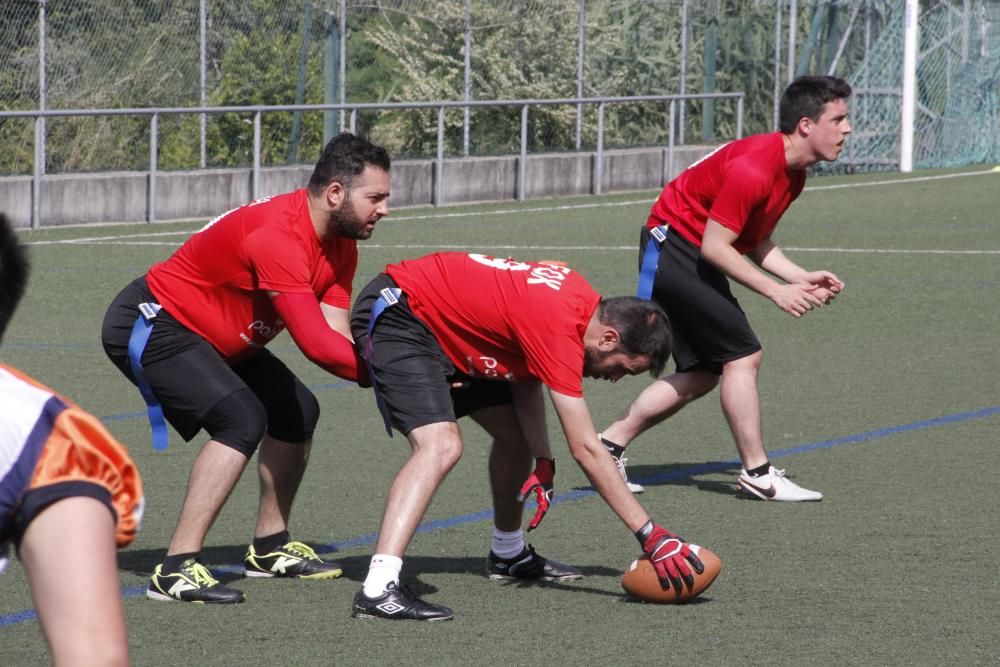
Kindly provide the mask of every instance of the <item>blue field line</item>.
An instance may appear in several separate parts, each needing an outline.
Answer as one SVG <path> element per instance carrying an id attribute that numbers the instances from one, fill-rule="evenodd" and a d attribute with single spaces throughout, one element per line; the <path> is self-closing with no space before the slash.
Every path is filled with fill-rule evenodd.
<path id="1" fill-rule="evenodd" d="M 770 460 L 823 449 L 875 440 L 907 432 L 957 423 L 996 415 L 1000 415 L 1000 406 L 993 406 L 973 411 L 958 413 L 859 433 L 769 452 Z M 719 471 L 740 464 L 738 458 L 726 461 L 710 462 L 670 471 L 634 478 L 637 483 L 655 484 Z M 494 514 L 490 509 L 426 522 L 418 526 L 417 533 L 423 533 L 447 529 L 491 519 Z M 330 553 L 352 548 L 374 544 L 378 533 L 369 533 L 357 537 L 316 547 L 318 553 Z M 37 620 L 37 613 L 33 608 L 0 616 L 0 628 L 25 622 Z M 593 489 L 579 489 L 558 495 L 553 500 L 553 504 L 575 501 L 599 495 Z M 127 599 L 144 594 L 147 586 L 143 584 L 122 588 L 122 596 Z M 216 573 L 242 574 L 244 568 L 241 564 L 215 566 L 211 570 Z M 338 386 L 351 383 L 344 382 L 326 386 Z"/>

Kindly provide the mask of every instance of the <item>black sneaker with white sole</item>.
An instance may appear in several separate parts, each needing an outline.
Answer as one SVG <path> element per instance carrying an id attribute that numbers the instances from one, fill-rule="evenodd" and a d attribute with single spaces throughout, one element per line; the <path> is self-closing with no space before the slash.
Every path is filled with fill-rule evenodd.
<path id="1" fill-rule="evenodd" d="M 559 581 L 579 579 L 583 576 L 581 570 L 572 566 L 562 564 L 545 558 L 537 554 L 530 543 L 521 553 L 514 557 L 507 559 L 501 558 L 491 551 L 488 556 L 486 566 L 486 572 L 488 577 L 493 580 L 526 580 Z"/>
<path id="2" fill-rule="evenodd" d="M 352 610 L 352 617 L 363 619 L 379 618 L 397 620 L 440 621 L 453 619 L 453 613 L 451 609 L 442 605 L 428 603 L 419 598 L 406 586 L 400 586 L 394 582 L 390 582 L 382 595 L 374 598 L 367 597 L 362 590 L 355 594 Z"/>

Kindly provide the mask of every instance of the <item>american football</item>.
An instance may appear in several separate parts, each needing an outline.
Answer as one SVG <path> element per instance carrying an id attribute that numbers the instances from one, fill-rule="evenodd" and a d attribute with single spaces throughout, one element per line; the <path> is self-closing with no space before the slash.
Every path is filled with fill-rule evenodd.
<path id="1" fill-rule="evenodd" d="M 700 575 L 692 569 L 694 584 L 689 588 L 685 583 L 683 589 L 679 591 L 672 587 L 666 590 L 662 588 L 653 566 L 645 554 L 633 561 L 625 572 L 621 582 L 623 589 L 634 598 L 647 602 L 669 604 L 683 603 L 693 599 L 705 591 L 714 581 L 721 571 L 722 563 L 718 556 L 706 548 L 691 544 L 691 549 L 698 557 L 704 565 L 704 570 Z"/>

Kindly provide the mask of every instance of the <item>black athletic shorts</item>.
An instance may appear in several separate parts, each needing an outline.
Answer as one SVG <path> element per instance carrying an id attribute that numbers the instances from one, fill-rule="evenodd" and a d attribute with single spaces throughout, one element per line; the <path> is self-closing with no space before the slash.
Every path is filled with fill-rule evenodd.
<path id="1" fill-rule="evenodd" d="M 662 307 L 670 320 L 674 337 L 673 355 L 678 373 L 696 370 L 721 373 L 723 363 L 751 355 L 760 350 L 761 345 L 732 292 L 726 275 L 701 257 L 700 249 L 671 229 L 662 247 L 651 298 Z M 649 228 L 643 227 L 640 240 L 639 258 L 640 268 L 645 248 L 650 238 Z"/>
<path id="2" fill-rule="evenodd" d="M 249 358 L 230 366 L 211 344 L 179 322 L 163 308 L 155 318 L 152 332 L 141 359 L 143 374 L 163 408 L 165 418 L 187 442 L 202 429 L 213 431 L 203 419 L 219 402 L 240 390 L 250 389 L 266 409 L 267 433 L 278 440 L 294 443 L 303 442 L 311 436 L 318 420 L 318 407 L 314 396 L 283 362 L 263 348 Z M 125 286 L 109 307 L 102 328 L 102 340 L 106 354 L 128 379 L 135 383 L 128 357 L 128 340 L 138 315 L 137 304 L 157 301 L 142 277 Z"/>
<path id="3" fill-rule="evenodd" d="M 398 302 L 384 310 L 373 331 L 373 370 L 376 388 L 388 412 L 391 424 L 405 435 L 417 427 L 433 423 L 453 421 L 482 408 L 509 404 L 513 401 L 509 382 L 471 378 L 457 371 L 428 327 L 411 312 L 404 293 Z M 357 346 L 364 350 L 372 307 L 382 288 L 397 286 L 388 276 L 381 273 L 359 293 L 352 312 L 351 328 Z M 463 383 L 462 387 L 453 387 L 456 382 Z"/>

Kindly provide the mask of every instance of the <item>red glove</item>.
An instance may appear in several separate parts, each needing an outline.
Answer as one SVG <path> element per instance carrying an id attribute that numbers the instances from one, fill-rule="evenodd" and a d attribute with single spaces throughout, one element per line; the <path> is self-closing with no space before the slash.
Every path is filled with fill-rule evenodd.
<path id="1" fill-rule="evenodd" d="M 687 563 L 699 574 L 704 571 L 704 566 L 683 539 L 671 533 L 659 525 L 650 521 L 635 533 L 644 551 L 648 556 L 656 571 L 662 587 L 667 590 L 672 584 L 677 591 L 682 591 L 682 579 L 690 588 L 695 582 Z"/>
<path id="2" fill-rule="evenodd" d="M 524 483 L 517 498 L 519 502 L 524 502 L 532 491 L 534 492 L 537 503 L 537 512 L 530 522 L 527 530 L 530 531 L 537 527 L 548 510 L 550 506 L 554 491 L 554 460 L 540 457 L 536 459 L 536 468 Z"/>

